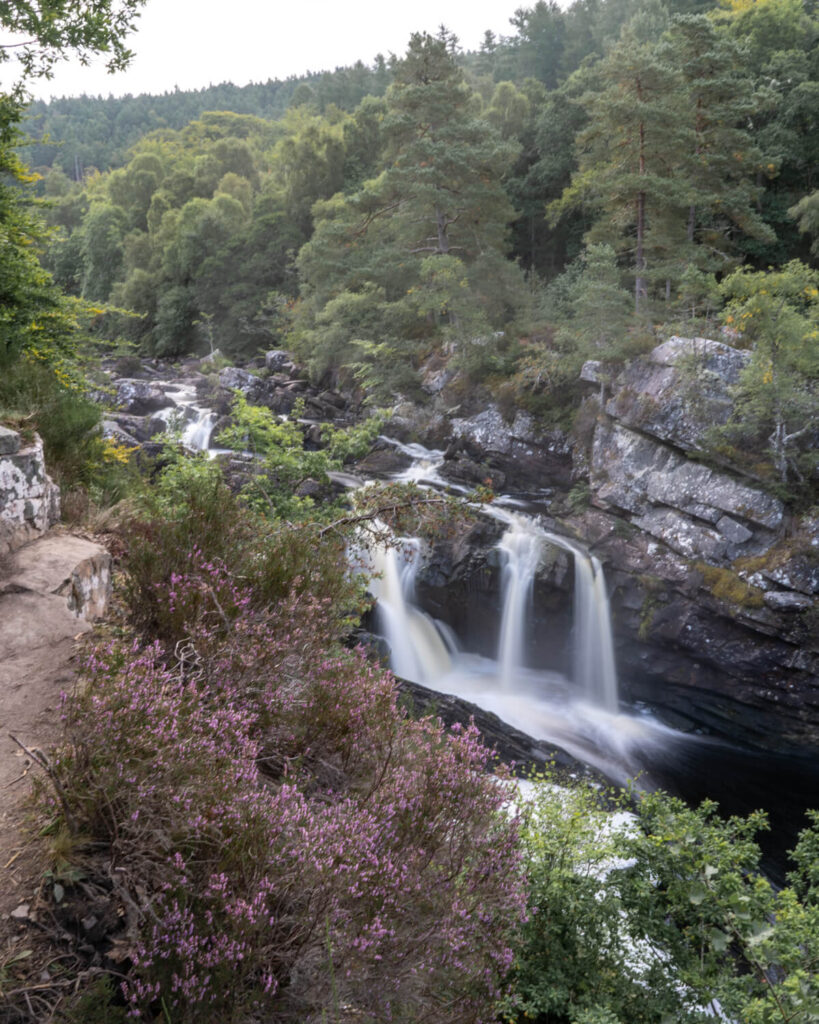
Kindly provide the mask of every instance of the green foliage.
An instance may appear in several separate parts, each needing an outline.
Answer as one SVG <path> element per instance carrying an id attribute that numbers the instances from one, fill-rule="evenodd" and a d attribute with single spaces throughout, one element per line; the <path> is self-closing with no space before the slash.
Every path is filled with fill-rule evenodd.
<path id="1" fill-rule="evenodd" d="M 349 432 L 329 426 L 322 426 L 322 447 L 316 450 L 306 447 L 303 426 L 298 422 L 304 407 L 297 405 L 288 419 L 280 420 L 267 408 L 249 405 L 244 397 L 238 394 L 232 409 L 232 424 L 219 435 L 218 442 L 233 449 L 253 452 L 255 458 L 250 474 L 250 480 L 243 492 L 245 500 L 263 514 L 292 521 L 324 518 L 338 511 L 330 501 L 323 501 L 320 510 L 311 496 L 300 493 L 300 487 L 310 481 L 326 488 L 328 483 L 327 471 L 340 468 L 345 457 L 364 454 L 377 435 L 380 424 L 378 418 L 371 418 Z"/>
<path id="2" fill-rule="evenodd" d="M 35 348 L 42 352 L 66 353 L 72 350 L 76 320 L 38 261 L 37 254 L 45 235 L 42 223 L 33 215 L 25 189 L 33 180 L 13 149 L 21 137 L 16 123 L 21 116 L 20 107 L 9 96 L 0 95 L 0 371 L 16 360 L 24 350 Z"/>
<path id="3" fill-rule="evenodd" d="M 360 608 L 360 583 L 349 575 L 343 543 L 329 542 L 316 547 L 316 527 L 296 528 L 270 517 L 267 505 L 262 515 L 232 495 L 217 464 L 203 457 L 187 455 L 170 443 L 154 485 L 136 500 L 126 528 L 128 549 L 126 593 L 135 623 L 145 632 L 169 642 L 181 639 L 192 610 L 190 603 L 182 608 L 169 599 L 175 578 L 187 575 L 193 556 L 205 563 L 227 567 L 232 574 L 253 589 L 256 600 L 263 604 L 278 600 L 293 589 L 331 603 L 340 621 Z M 257 431 L 263 436 L 268 434 L 268 424 L 263 420 Z M 247 418 L 255 423 L 252 410 Z"/>
<path id="4" fill-rule="evenodd" d="M 567 1022 L 613 1021 L 622 1024 L 680 1024 L 709 1021 L 717 1002 L 727 1018 L 762 1024 L 812 1021 L 819 997 L 815 968 L 819 951 L 819 920 L 815 898 L 818 818 L 801 835 L 794 855 L 798 868 L 789 879 L 789 887 L 778 892 L 759 872 L 760 851 L 754 836 L 766 823 L 762 814 L 723 820 L 712 802 L 693 809 L 663 793 L 639 794 L 630 821 L 603 809 L 600 793 L 585 784 L 568 789 L 555 787 L 548 778 L 538 784 L 532 803 L 525 807 L 523 837 L 530 883 L 530 914 L 521 931 L 512 978 L 512 993 L 502 1006 L 504 1019 Z"/>
<path id="5" fill-rule="evenodd" d="M 765 272 L 736 271 L 721 284 L 727 303 L 723 320 L 731 329 L 739 331 L 741 340 L 752 345 L 751 357 L 734 393 L 734 414 L 727 425 L 712 432 L 712 444 L 729 443 L 731 456 L 744 463 L 748 452 L 764 452 L 769 465 L 755 467 L 780 487 L 785 498 L 811 501 L 816 482 L 816 468 L 811 451 L 811 432 L 819 414 L 819 273 L 796 260 L 779 269 Z"/>
<path id="6" fill-rule="evenodd" d="M 91 6 L 48 0 L 40 4 L 0 3 L 0 25 L 11 32 L 22 34 L 21 44 L 0 45 L 0 63 L 16 59 L 19 78 L 10 93 L 0 93 L 0 353 L 0 415 L 36 427 L 42 435 L 49 468 L 56 473 L 65 491 L 82 489 L 94 501 L 103 503 L 121 497 L 128 484 L 123 453 L 104 441 L 96 430 L 100 417 L 98 408 L 86 398 L 76 358 L 81 325 L 102 311 L 65 299 L 37 259 L 46 237 L 45 227 L 32 210 L 30 187 L 36 176 L 27 171 L 14 149 L 19 143 L 25 81 L 32 76 L 49 76 L 55 62 L 73 53 L 86 62 L 95 51 L 106 51 L 111 70 L 125 66 L 130 56 L 122 40 L 131 27 L 143 0 L 104 0 Z M 88 293 L 107 291 L 98 279 L 116 267 L 114 209 L 96 207 L 89 218 L 88 239 L 94 258 L 89 264 L 95 275 Z M 54 194 L 64 195 L 71 189 L 59 180 L 52 182 Z"/>
<path id="7" fill-rule="evenodd" d="M 416 34 L 387 94 L 381 132 L 385 145 L 382 157 L 383 171 L 348 196 L 338 196 L 313 208 L 317 230 L 298 256 L 304 297 L 298 313 L 296 343 L 318 373 L 328 369 L 343 374 L 347 368 L 379 397 L 417 390 L 417 365 L 434 346 L 448 343 L 460 346 L 469 361 L 469 343 L 505 325 L 523 289 L 510 272 L 497 273 L 499 260 L 491 260 L 504 249 L 506 227 L 513 215 L 501 183 L 516 151 L 491 124 L 477 115 L 477 105 L 443 38 Z M 472 372 L 483 364 L 484 353 L 475 349 Z M 491 359 L 480 372 L 492 369 Z"/>
<path id="8" fill-rule="evenodd" d="M 33 77 L 50 77 L 54 66 L 59 61 L 73 55 L 86 64 L 94 54 L 102 52 L 108 55 L 106 65 L 110 72 L 121 69 L 129 63 L 132 54 L 125 45 L 124 38 L 133 27 L 145 0 L 101 0 L 90 7 L 79 5 L 68 0 L 44 0 L 37 5 L 15 2 L 0 2 L 0 24 L 7 31 L 21 37 L 21 45 L 0 48 L 0 63 L 14 59 L 18 62 L 20 78 L 17 88 L 27 79 Z"/>
<path id="9" fill-rule="evenodd" d="M 69 377 L 63 365 L 29 355 L 13 363 L 0 376 L 0 419 L 29 430 L 36 430 L 43 440 L 45 458 L 49 473 L 54 476 L 63 490 L 63 512 L 81 514 L 89 502 L 104 508 L 122 499 L 136 486 L 136 473 L 130 463 L 128 450 L 103 438 L 99 430 L 101 407 L 87 398 L 74 375 Z"/>

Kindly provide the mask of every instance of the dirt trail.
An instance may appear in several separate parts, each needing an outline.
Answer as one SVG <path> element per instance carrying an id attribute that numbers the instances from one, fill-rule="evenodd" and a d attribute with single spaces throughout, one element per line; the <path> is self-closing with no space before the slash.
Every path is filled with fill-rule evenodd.
<path id="1" fill-rule="evenodd" d="M 31 779 L 41 771 L 9 734 L 30 750 L 46 752 L 59 739 L 61 731 L 61 692 L 71 692 L 75 673 L 72 658 L 77 637 L 91 628 L 92 621 L 104 613 L 110 591 L 110 555 L 99 544 L 65 532 L 55 530 L 6 557 L 0 577 L 0 920 L 31 896 L 30 866 L 24 828 L 25 808 L 21 806 L 31 787 Z"/>

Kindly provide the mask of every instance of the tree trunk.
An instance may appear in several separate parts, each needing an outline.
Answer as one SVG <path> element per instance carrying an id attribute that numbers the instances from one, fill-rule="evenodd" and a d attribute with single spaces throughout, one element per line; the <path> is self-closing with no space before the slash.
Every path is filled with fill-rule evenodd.
<path id="1" fill-rule="evenodd" d="M 445 212 L 441 207 L 436 205 L 435 209 L 438 241 L 438 253 L 443 254 L 448 254 L 449 246 L 447 230 L 448 226 Z"/>
<path id="2" fill-rule="evenodd" d="M 648 295 L 644 275 L 645 266 L 644 249 L 645 227 L 645 207 L 646 193 L 641 189 L 637 197 L 636 225 L 635 284 L 635 313 L 640 314 L 642 299 Z M 640 121 L 639 128 L 639 176 L 644 176 L 646 172 L 645 149 L 645 122 Z M 643 101 L 642 83 L 638 77 L 637 84 L 637 94 L 639 102 Z"/>
<path id="3" fill-rule="evenodd" d="M 644 251 L 645 217 L 645 193 L 640 191 L 637 198 L 637 236 L 635 260 L 635 312 L 639 315 L 642 301 L 647 295 L 646 283 L 643 274 L 645 268 Z"/>

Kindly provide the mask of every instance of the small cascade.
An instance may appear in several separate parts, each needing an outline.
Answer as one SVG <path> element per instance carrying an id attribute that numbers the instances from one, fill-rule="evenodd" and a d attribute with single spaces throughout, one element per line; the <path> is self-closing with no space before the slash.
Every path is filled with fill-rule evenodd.
<path id="1" fill-rule="evenodd" d="M 514 690 L 516 680 L 525 661 L 524 651 L 527 627 L 535 574 L 541 558 L 544 539 L 543 531 L 536 527 L 532 521 L 521 516 L 510 516 L 511 525 L 499 542 L 498 547 L 505 557 L 503 572 L 503 606 L 498 655 L 500 682 L 504 690 Z"/>
<path id="2" fill-rule="evenodd" d="M 514 695 L 535 667 L 526 664 L 527 640 L 535 576 L 547 543 L 572 554 L 575 568 L 572 687 L 578 698 L 606 714 L 618 714 L 619 702 L 608 598 L 602 564 L 575 540 L 544 530 L 534 517 L 495 505 L 482 510 L 507 526 L 497 546 L 503 557 L 502 608 L 496 667 L 497 686 L 500 692 Z M 462 659 L 454 635 L 447 633 L 415 604 L 415 578 L 419 562 L 420 543 L 404 540 L 398 548 L 380 548 L 370 553 L 371 571 L 376 574 L 370 588 L 377 600 L 376 613 L 380 628 L 390 647 L 392 668 L 399 676 L 434 687 Z M 396 445 L 414 458 L 413 465 L 395 479 L 440 484 L 437 471 L 443 456 L 441 452 L 427 450 L 418 445 Z"/>
<path id="3" fill-rule="evenodd" d="M 433 685 L 450 671 L 452 666 L 450 647 L 454 639 L 450 635 L 445 642 L 432 619 L 413 604 L 416 574 L 420 558 L 420 545 L 417 540 L 401 541 L 399 547 L 378 547 L 370 551 L 370 567 L 374 575 L 370 582 L 370 590 L 377 600 L 376 614 L 380 629 L 390 648 L 390 665 L 397 676 L 425 685 Z"/>
<path id="4" fill-rule="evenodd" d="M 499 675 L 502 689 L 514 691 L 516 680 L 525 666 L 524 652 L 533 584 L 545 543 L 552 544 L 572 554 L 575 568 L 573 679 L 584 700 L 609 713 L 618 713 L 618 692 L 608 597 L 603 570 L 599 559 L 588 554 L 583 547 L 570 539 L 545 531 L 526 515 L 503 512 L 502 518 L 509 526 L 497 546 L 504 556 L 502 615 L 498 653 Z"/>
<path id="5" fill-rule="evenodd" d="M 165 389 L 167 396 L 173 401 L 173 405 L 159 411 L 155 416 L 163 421 L 168 429 L 180 431 L 180 441 L 189 448 L 196 451 L 208 451 L 210 444 L 210 438 L 218 416 L 215 412 L 196 404 L 197 395 L 195 389 L 189 385 L 176 385 Z"/>
<path id="6" fill-rule="evenodd" d="M 608 712 L 616 713 L 618 709 L 618 694 L 608 598 L 602 566 L 599 559 L 573 547 L 575 574 L 573 676 L 586 700 Z"/>
<path id="7" fill-rule="evenodd" d="M 184 429 L 182 435 L 182 442 L 188 447 L 196 451 L 206 451 L 209 447 L 211 434 L 217 418 L 217 414 L 206 408 L 199 408 L 197 418 L 189 422 Z"/>

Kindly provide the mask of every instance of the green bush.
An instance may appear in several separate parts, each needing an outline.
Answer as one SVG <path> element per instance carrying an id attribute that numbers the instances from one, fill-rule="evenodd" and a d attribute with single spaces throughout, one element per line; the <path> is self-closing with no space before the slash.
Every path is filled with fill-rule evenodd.
<path id="1" fill-rule="evenodd" d="M 126 448 L 102 437 L 99 428 L 101 413 L 99 406 L 90 400 L 76 382 L 58 366 L 32 359 L 23 358 L 8 366 L 0 378 L 0 417 L 13 426 L 36 432 L 42 437 L 47 468 L 63 490 L 64 496 L 74 492 L 82 492 L 88 501 L 101 506 L 109 505 L 123 498 L 136 484 L 137 474 L 130 462 Z"/>
<path id="2" fill-rule="evenodd" d="M 126 593 L 133 620 L 143 631 L 169 642 L 179 640 L 198 613 L 196 608 L 173 603 L 175 580 L 188 577 L 192 564 L 224 565 L 236 580 L 252 590 L 256 604 L 265 607 L 294 592 L 330 601 L 339 616 L 338 628 L 361 611 L 361 582 L 349 573 L 343 537 L 328 537 L 318 543 L 319 526 L 307 524 L 300 528 L 282 520 L 273 520 L 246 506 L 228 487 L 217 464 L 200 455 L 191 457 L 168 445 L 165 464 L 151 490 L 142 495 L 122 529 L 126 548 Z"/>
<path id="3" fill-rule="evenodd" d="M 712 801 L 693 809 L 663 793 L 639 794 L 630 819 L 613 819 L 596 790 L 584 784 L 567 791 L 544 780 L 524 813 L 523 839 L 530 884 L 529 919 L 520 929 L 511 993 L 501 1007 L 505 1021 L 537 1020 L 541 1024 L 682 1024 L 711 1021 L 716 1003 L 725 1019 L 757 1024 L 814 1021 L 819 999 L 816 965 L 819 961 L 819 868 L 819 813 L 813 812 L 792 856 L 798 869 L 789 876 L 787 887 L 778 891 L 759 871 L 760 851 L 755 835 L 766 823 L 763 813 L 722 819 Z"/>

